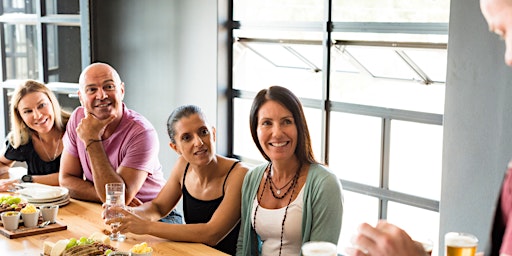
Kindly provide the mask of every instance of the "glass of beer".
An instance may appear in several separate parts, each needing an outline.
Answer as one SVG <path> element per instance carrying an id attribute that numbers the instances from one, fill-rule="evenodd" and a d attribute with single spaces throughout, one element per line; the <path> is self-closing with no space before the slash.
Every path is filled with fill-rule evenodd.
<path id="1" fill-rule="evenodd" d="M 476 252 L 478 243 L 478 239 L 474 235 L 466 233 L 454 232 L 450 232 L 445 234 L 445 256 L 474 256 Z"/>

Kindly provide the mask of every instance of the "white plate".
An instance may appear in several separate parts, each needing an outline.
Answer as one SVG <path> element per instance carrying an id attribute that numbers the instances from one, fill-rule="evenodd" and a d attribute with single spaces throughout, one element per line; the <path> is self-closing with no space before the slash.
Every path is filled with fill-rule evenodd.
<path id="1" fill-rule="evenodd" d="M 67 188 L 62 187 L 46 186 L 32 186 L 30 187 L 26 187 L 17 191 L 22 197 L 26 198 L 29 202 L 33 201 L 42 200 L 48 200 L 57 199 L 64 196 L 68 195 L 69 192 Z"/>
<path id="2" fill-rule="evenodd" d="M 33 206 L 39 207 L 45 205 L 56 205 L 63 206 L 69 204 L 70 200 L 69 196 L 60 200 L 52 202 L 43 202 L 35 203 L 37 202 L 31 203 L 31 204 L 35 205 Z"/>

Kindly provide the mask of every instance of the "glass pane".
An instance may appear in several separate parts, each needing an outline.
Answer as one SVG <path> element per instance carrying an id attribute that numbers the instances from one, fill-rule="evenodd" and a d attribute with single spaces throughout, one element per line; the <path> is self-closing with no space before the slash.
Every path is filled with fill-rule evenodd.
<path id="1" fill-rule="evenodd" d="M 331 119 L 329 149 L 329 167 L 342 179 L 378 187 L 380 178 L 381 146 L 381 122 L 381 118 L 336 112 L 331 112 Z"/>
<path id="2" fill-rule="evenodd" d="M 357 67 L 358 72 L 353 71 L 356 66 L 358 58 L 351 58 L 335 47 L 332 53 L 332 57 L 333 69 L 338 72 L 331 72 L 331 99 L 334 101 L 398 109 L 440 114 L 444 114 L 444 103 L 445 83 L 437 83 L 426 85 L 420 82 L 408 80 L 391 79 L 375 78 L 365 72 L 364 67 Z M 428 65 L 446 66 L 446 59 L 439 58 L 440 62 L 430 63 Z M 381 63 L 386 63 L 387 59 L 379 59 Z M 339 65 L 345 65 L 345 68 L 340 68 Z M 404 76 L 402 73 L 397 76 Z M 389 63 L 386 65 L 395 65 Z M 368 63 L 368 67 L 372 66 Z M 430 73 L 435 75 L 435 72 Z"/>
<path id="3" fill-rule="evenodd" d="M 352 40 L 353 41 L 372 41 L 395 42 L 415 42 L 438 43 L 448 43 L 448 34 L 414 34 L 392 33 L 380 33 L 358 32 L 332 32 L 332 38 L 336 41 Z"/>
<path id="4" fill-rule="evenodd" d="M 235 155 L 237 155 L 260 161 L 265 161 L 265 160 L 257 148 L 254 143 L 250 132 L 249 117 L 250 110 L 252 103 L 252 99 L 245 99 L 235 98 L 234 101 L 234 115 L 233 126 L 234 132 L 233 147 L 234 147 L 233 151 Z"/>
<path id="5" fill-rule="evenodd" d="M 440 200 L 441 186 L 442 152 L 443 127 L 439 125 L 433 125 L 401 121 L 393 120 L 391 126 L 390 170 L 389 187 L 392 190 L 427 198 L 435 200 Z"/>
<path id="6" fill-rule="evenodd" d="M 234 110 L 234 154 L 250 158 L 251 159 L 265 161 L 258 149 L 254 144 L 250 131 L 249 118 L 249 114 L 252 102 L 252 100 L 236 98 L 233 100 L 236 107 Z M 310 133 L 314 153 L 317 160 L 321 162 L 321 131 L 322 127 L 321 114 L 321 110 L 318 109 L 304 108 L 306 119 Z"/>
<path id="7" fill-rule="evenodd" d="M 310 31 L 301 31 L 297 29 L 292 31 L 286 30 L 257 29 L 243 28 L 245 29 L 237 29 L 233 30 L 234 38 L 245 38 L 266 39 L 289 40 L 313 40 L 317 41 L 321 44 L 323 36 L 323 32 L 319 31 L 314 32 Z"/>
<path id="8" fill-rule="evenodd" d="M 4 24 L 5 34 L 5 44 L 6 72 L 7 70 L 6 79 L 38 79 L 38 62 L 37 60 L 38 52 L 36 36 L 36 27 L 34 26 L 18 24 L 16 25 Z"/>
<path id="9" fill-rule="evenodd" d="M 391 48 L 367 47 L 349 46 L 345 46 L 344 53 L 351 56 L 375 77 L 388 78 L 392 78 L 410 80 L 420 81 L 421 79 L 401 57 Z"/>
<path id="10" fill-rule="evenodd" d="M 67 82 L 77 82 L 77 79 L 81 71 L 81 50 L 80 31 L 80 27 L 67 26 L 47 25 L 48 65 L 48 71 L 52 81 Z"/>
<path id="11" fill-rule="evenodd" d="M 18 13 L 31 14 L 35 14 L 36 12 L 36 1 L 30 0 L 3 0 L 3 3 L 4 13 Z"/>
<path id="12" fill-rule="evenodd" d="M 332 17 L 334 21 L 347 21 L 370 22 L 443 22 L 447 23 L 449 19 L 450 0 L 417 0 L 413 1 L 393 0 L 384 1 L 380 0 L 333 0 L 333 8 Z"/>
<path id="13" fill-rule="evenodd" d="M 439 213 L 394 202 L 389 202 L 388 207 L 388 221 L 404 229 L 413 239 L 418 240 L 431 239 L 434 243 L 434 248 L 432 254 L 433 256 L 437 255 L 438 250 L 439 232 Z"/>
<path id="14" fill-rule="evenodd" d="M 315 72 L 308 66 L 308 62 L 314 66 L 319 64 L 322 54 L 321 48 L 309 45 L 285 45 L 300 55 L 294 55 L 280 44 L 246 44 L 256 49 L 248 48 L 245 43 L 234 43 L 234 63 L 233 70 L 234 88 L 243 90 L 254 91 L 258 91 L 271 85 L 279 85 L 288 88 L 294 92 L 298 97 L 320 99 L 322 96 L 322 72 Z M 279 59 L 278 53 L 282 55 L 286 54 L 286 58 Z M 298 56 L 304 57 L 301 60 Z M 282 65 L 283 67 L 277 66 Z"/>
<path id="15" fill-rule="evenodd" d="M 323 19 L 324 9 L 324 0 L 234 0 L 234 20 L 247 21 L 320 21 Z"/>
<path id="16" fill-rule="evenodd" d="M 447 50 L 425 49 L 408 49 L 404 50 L 405 54 L 411 58 L 421 69 L 421 70 L 427 74 L 430 79 L 436 82 L 446 82 L 447 60 Z"/>
<path id="17" fill-rule="evenodd" d="M 79 0 L 46 0 L 46 12 L 48 15 L 55 14 L 79 14 Z"/>
<path id="18" fill-rule="evenodd" d="M 362 223 L 368 223 L 373 226 L 377 223 L 379 202 L 377 198 L 372 197 L 344 190 L 343 192 L 344 202 L 344 208 L 342 222 L 342 227 L 340 237 L 338 244 L 338 252 L 343 255 L 345 254 L 344 249 L 352 244 L 350 240 L 355 233 L 356 235 L 357 227 Z"/>
<path id="19" fill-rule="evenodd" d="M 296 45 L 272 43 L 259 43 L 243 42 L 241 44 L 272 64 L 277 67 L 302 69 L 315 71 L 322 68 L 322 50 L 320 45 Z"/>
<path id="20" fill-rule="evenodd" d="M 323 159 L 321 155 L 322 139 L 321 141 L 322 131 L 322 126 L 323 122 L 322 117 L 322 111 L 319 109 L 315 109 L 311 108 L 303 107 L 310 134 L 311 141 L 314 154 L 316 160 L 322 162 L 321 159 Z"/>

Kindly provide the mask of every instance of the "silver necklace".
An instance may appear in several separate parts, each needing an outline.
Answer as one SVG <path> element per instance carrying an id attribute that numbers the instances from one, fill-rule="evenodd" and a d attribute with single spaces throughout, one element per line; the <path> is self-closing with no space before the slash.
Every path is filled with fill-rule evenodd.
<path id="1" fill-rule="evenodd" d="M 56 159 L 57 157 L 57 152 L 58 152 L 61 141 L 61 139 L 58 140 L 58 142 L 57 146 L 53 155 L 53 158 L 51 158 L 44 144 L 45 144 L 43 140 L 41 138 L 38 132 L 38 137 L 40 141 L 42 144 L 43 149 L 46 155 L 50 161 L 52 161 Z"/>
<path id="2" fill-rule="evenodd" d="M 271 175 L 273 172 L 273 167 L 271 164 L 270 171 L 267 177 L 268 177 L 270 181 L 271 187 L 272 189 L 272 186 L 275 187 L 277 195 L 279 195 L 281 194 L 281 190 L 286 187 L 294 180 L 295 176 L 290 179 L 285 185 L 280 188 L 273 182 L 272 175 Z M 286 194 L 288 192 L 287 190 Z M 273 190 L 272 191 L 273 193 Z"/>

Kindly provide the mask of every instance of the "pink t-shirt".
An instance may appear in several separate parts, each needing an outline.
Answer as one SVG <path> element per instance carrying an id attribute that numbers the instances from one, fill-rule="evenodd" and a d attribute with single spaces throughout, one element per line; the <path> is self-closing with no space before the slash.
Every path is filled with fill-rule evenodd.
<path id="1" fill-rule="evenodd" d="M 501 213 L 503 217 L 503 222 L 505 226 L 505 231 L 504 233 L 500 250 L 500 254 L 512 255 L 512 162 L 510 162 L 508 168 L 502 188 L 501 195 Z"/>
<path id="2" fill-rule="evenodd" d="M 163 176 L 162 167 L 158 159 L 159 143 L 157 133 L 151 123 L 141 115 L 134 111 L 127 108 L 123 102 L 123 116 L 119 125 L 113 134 L 107 139 L 102 141 L 103 146 L 113 168 L 117 170 L 121 166 L 127 167 L 147 172 L 149 175 L 136 196 L 139 199 L 143 202 L 149 201 L 155 198 L 166 182 Z M 76 130 L 77 125 L 84 116 L 84 107 L 78 107 L 73 113 L 67 125 L 65 136 L 63 138 L 63 144 L 66 151 L 72 155 L 79 158 L 83 172 L 87 180 L 93 181 L 90 162 L 83 142 L 77 137 Z"/>

